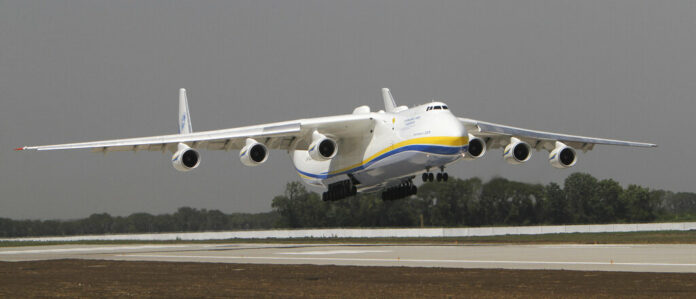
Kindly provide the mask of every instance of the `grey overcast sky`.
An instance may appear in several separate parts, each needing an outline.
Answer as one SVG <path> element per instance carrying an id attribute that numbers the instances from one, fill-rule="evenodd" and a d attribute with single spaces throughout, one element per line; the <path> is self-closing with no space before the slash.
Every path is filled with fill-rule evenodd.
<path id="1" fill-rule="evenodd" d="M 237 212 L 269 212 L 272 197 L 283 192 L 286 181 L 299 180 L 285 152 L 274 151 L 266 164 L 252 168 L 241 165 L 236 152 L 203 152 L 202 165 L 194 171 L 180 174 L 171 167 L 169 156 L 154 152 L 95 154 L 88 151 L 14 152 L 13 147 L 176 133 L 178 87 L 188 88 L 194 130 L 207 130 L 301 118 L 350 113 L 354 107 L 365 104 L 381 110 L 380 87 L 390 87 L 398 104 L 413 105 L 437 99 L 448 103 L 456 115 L 529 128 L 575 134 L 659 143 L 657 150 L 602 146 L 579 156 L 579 165 L 567 171 L 550 168 L 544 152 L 536 152 L 529 163 L 517 166 L 505 164 L 498 149 L 478 161 L 458 163 L 447 170 L 459 178 L 497 176 L 534 183 L 562 182 L 573 171 L 587 172 L 599 178 L 614 178 L 624 185 L 637 184 L 676 191 L 696 191 L 693 174 L 696 159 L 690 154 L 696 145 L 696 13 L 696 1 L 584 0 L 430 1 L 136 1 L 102 0 L 68 1 L 0 0 L 0 216 L 16 219 L 69 219 L 104 212 L 123 216 L 134 212 L 169 213 L 182 206 Z"/>

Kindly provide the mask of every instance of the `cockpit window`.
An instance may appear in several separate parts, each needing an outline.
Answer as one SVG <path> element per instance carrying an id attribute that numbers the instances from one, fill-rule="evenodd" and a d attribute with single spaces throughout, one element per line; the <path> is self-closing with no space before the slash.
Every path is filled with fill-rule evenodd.
<path id="1" fill-rule="evenodd" d="M 448 106 L 444 105 L 440 106 L 439 105 L 437 106 L 428 106 L 426 109 L 426 111 L 437 110 L 448 110 Z"/>

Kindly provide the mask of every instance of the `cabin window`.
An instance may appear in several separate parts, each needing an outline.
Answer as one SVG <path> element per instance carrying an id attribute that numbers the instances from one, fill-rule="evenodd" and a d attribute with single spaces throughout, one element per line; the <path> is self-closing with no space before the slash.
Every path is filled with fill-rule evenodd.
<path id="1" fill-rule="evenodd" d="M 445 105 L 442 106 L 443 110 L 448 110 L 448 107 Z"/>
<path id="2" fill-rule="evenodd" d="M 442 109 L 441 106 L 434 106 L 434 109 L 437 110 L 441 110 Z"/>

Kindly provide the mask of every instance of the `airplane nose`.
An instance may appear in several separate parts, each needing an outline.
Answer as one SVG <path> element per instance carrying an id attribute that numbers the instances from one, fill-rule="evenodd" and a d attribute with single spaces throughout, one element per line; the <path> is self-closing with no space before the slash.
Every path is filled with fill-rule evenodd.
<path id="1" fill-rule="evenodd" d="M 456 136 L 460 137 L 461 143 L 461 151 L 465 151 L 469 141 L 467 129 L 464 126 L 456 117 L 452 117 L 452 119 L 450 127 L 454 136 Z"/>
<path id="2" fill-rule="evenodd" d="M 466 151 L 467 148 L 469 144 L 469 136 L 467 131 L 463 124 L 457 120 L 457 122 L 459 125 L 459 133 L 462 139 L 462 149 L 461 147 L 462 152 Z"/>
<path id="3" fill-rule="evenodd" d="M 455 117 L 455 121 L 459 136 L 463 137 L 467 137 L 468 140 L 468 133 L 466 129 L 462 123 L 457 119 Z"/>
<path id="4" fill-rule="evenodd" d="M 449 120 L 450 125 L 449 126 L 451 129 L 454 136 L 468 137 L 468 134 L 466 129 L 462 123 L 457 118 L 452 115 Z"/>

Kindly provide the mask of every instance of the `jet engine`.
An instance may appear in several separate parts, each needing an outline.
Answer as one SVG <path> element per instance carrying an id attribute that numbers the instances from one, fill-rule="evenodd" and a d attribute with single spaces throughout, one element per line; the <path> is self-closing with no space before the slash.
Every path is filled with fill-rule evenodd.
<path id="1" fill-rule="evenodd" d="M 256 166 L 266 161 L 268 157 L 268 151 L 267 147 L 263 144 L 258 142 L 253 139 L 249 138 L 246 140 L 246 144 L 240 151 L 240 159 L 243 164 L 247 166 Z"/>
<path id="2" fill-rule="evenodd" d="M 336 141 L 326 136 L 315 131 L 312 135 L 312 142 L 309 146 L 308 152 L 311 158 L 317 161 L 324 161 L 332 159 L 336 155 L 338 150 L 338 146 Z"/>
<path id="3" fill-rule="evenodd" d="M 199 166 L 200 162 L 200 155 L 198 151 L 189 147 L 185 145 L 181 146 L 180 144 L 178 151 L 172 156 L 172 161 L 173 167 L 177 170 L 182 172 L 186 172 L 194 169 Z"/>
<path id="4" fill-rule="evenodd" d="M 549 162 L 553 167 L 562 169 L 571 167 L 575 165 L 577 161 L 577 157 L 576 153 L 574 149 L 558 141 L 554 150 L 549 153 Z"/>
<path id="5" fill-rule="evenodd" d="M 485 142 L 483 139 L 476 137 L 472 135 L 469 135 L 469 142 L 468 146 L 467 151 L 463 153 L 463 159 L 468 160 L 473 160 L 484 156 L 486 152 L 487 147 Z"/>
<path id="6" fill-rule="evenodd" d="M 529 160 L 531 156 L 531 146 L 527 143 L 518 139 L 519 138 L 512 137 L 509 144 L 505 147 L 503 156 L 506 161 L 511 164 L 521 164 Z"/>

